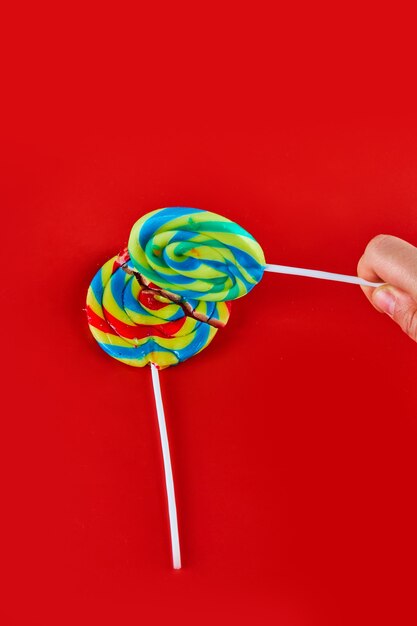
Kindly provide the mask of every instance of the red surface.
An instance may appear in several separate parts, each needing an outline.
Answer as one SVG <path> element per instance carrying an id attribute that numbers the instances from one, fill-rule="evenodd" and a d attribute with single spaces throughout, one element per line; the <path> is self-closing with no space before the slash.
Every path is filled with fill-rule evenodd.
<path id="1" fill-rule="evenodd" d="M 166 205 L 189 205 L 216 211 L 239 222 L 260 240 L 269 262 L 352 273 L 369 238 L 385 231 L 417 243 L 417 125 L 412 91 L 415 73 L 413 20 L 403 15 L 360 14 L 319 12 L 272 15 L 258 5 L 246 13 L 206 10 L 182 12 L 180 8 L 133 16 L 122 10 L 44 10 L 38 6 L 1 22 L 5 31 L 0 172 L 3 361 L 0 441 L 1 547 L 0 623 L 4 626 L 165 624 L 273 624 L 296 626 L 416 624 L 417 348 L 386 317 L 376 314 L 357 287 L 269 274 L 248 297 L 236 303 L 228 326 L 200 356 L 161 373 L 177 491 L 184 570 L 172 572 L 161 460 L 149 372 L 126 367 L 103 354 L 90 335 L 83 310 L 86 290 L 95 270 L 125 244 L 132 223 L 146 211 Z"/>

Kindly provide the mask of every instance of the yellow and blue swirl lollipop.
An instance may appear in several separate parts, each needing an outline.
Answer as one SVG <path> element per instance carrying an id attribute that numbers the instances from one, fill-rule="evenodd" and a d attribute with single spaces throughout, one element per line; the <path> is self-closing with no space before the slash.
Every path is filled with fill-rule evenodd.
<path id="1" fill-rule="evenodd" d="M 217 302 L 237 299 L 245 295 L 261 280 L 265 267 L 265 258 L 261 247 L 251 234 L 235 223 L 224 217 L 211 212 L 194 208 L 176 207 L 169 207 L 150 212 L 142 217 L 134 224 L 129 239 L 128 248 L 132 264 L 139 273 L 160 287 L 168 289 L 186 299 L 190 298 L 205 301 Z"/>

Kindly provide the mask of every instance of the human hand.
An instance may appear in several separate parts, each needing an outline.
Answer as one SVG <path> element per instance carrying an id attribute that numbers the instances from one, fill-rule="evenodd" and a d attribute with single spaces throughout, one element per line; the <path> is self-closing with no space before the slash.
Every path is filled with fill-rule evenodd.
<path id="1" fill-rule="evenodd" d="M 399 238 L 388 235 L 379 235 L 370 241 L 358 264 L 358 276 L 370 281 L 381 281 L 387 284 L 377 288 L 362 287 L 365 294 L 376 309 L 381 312 L 387 313 L 413 340 L 417 342 L 417 248 Z"/>

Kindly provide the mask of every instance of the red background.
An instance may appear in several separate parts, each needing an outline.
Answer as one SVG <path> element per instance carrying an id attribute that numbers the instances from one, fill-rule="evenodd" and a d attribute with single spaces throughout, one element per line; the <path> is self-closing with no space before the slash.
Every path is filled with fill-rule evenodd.
<path id="1" fill-rule="evenodd" d="M 245 11 L 198 5 L 151 11 L 78 7 L 22 9 L 2 20 L 3 50 L 0 207 L 2 211 L 3 381 L 0 455 L 1 547 L 0 624 L 8 626 L 163 624 L 168 619 L 185 624 L 278 624 L 286 626 L 416 623 L 417 346 L 385 317 L 376 313 L 356 286 L 270 275 L 247 297 L 235 303 L 229 325 L 200 356 L 161 373 L 175 475 L 184 569 L 172 572 L 161 460 L 149 372 L 127 367 L 105 356 L 90 336 L 83 311 L 87 286 L 97 268 L 124 245 L 133 222 L 144 212 L 167 205 L 195 206 L 221 213 L 245 226 L 261 243 L 269 262 L 352 273 L 369 238 L 384 231 L 417 243 L 417 127 L 413 89 L 415 74 L 413 21 L 396 7 L 396 14 L 322 9 L 272 12 L 258 2 Z"/>

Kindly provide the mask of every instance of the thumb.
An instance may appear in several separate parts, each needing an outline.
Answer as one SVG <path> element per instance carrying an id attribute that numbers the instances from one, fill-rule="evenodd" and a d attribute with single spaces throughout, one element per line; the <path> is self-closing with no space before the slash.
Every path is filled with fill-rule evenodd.
<path id="1" fill-rule="evenodd" d="M 402 329 L 406 333 L 415 341 L 417 341 L 417 302 L 407 293 L 390 285 L 377 288 L 373 291 L 371 298 L 372 302 L 377 309 L 389 315 Z"/>

